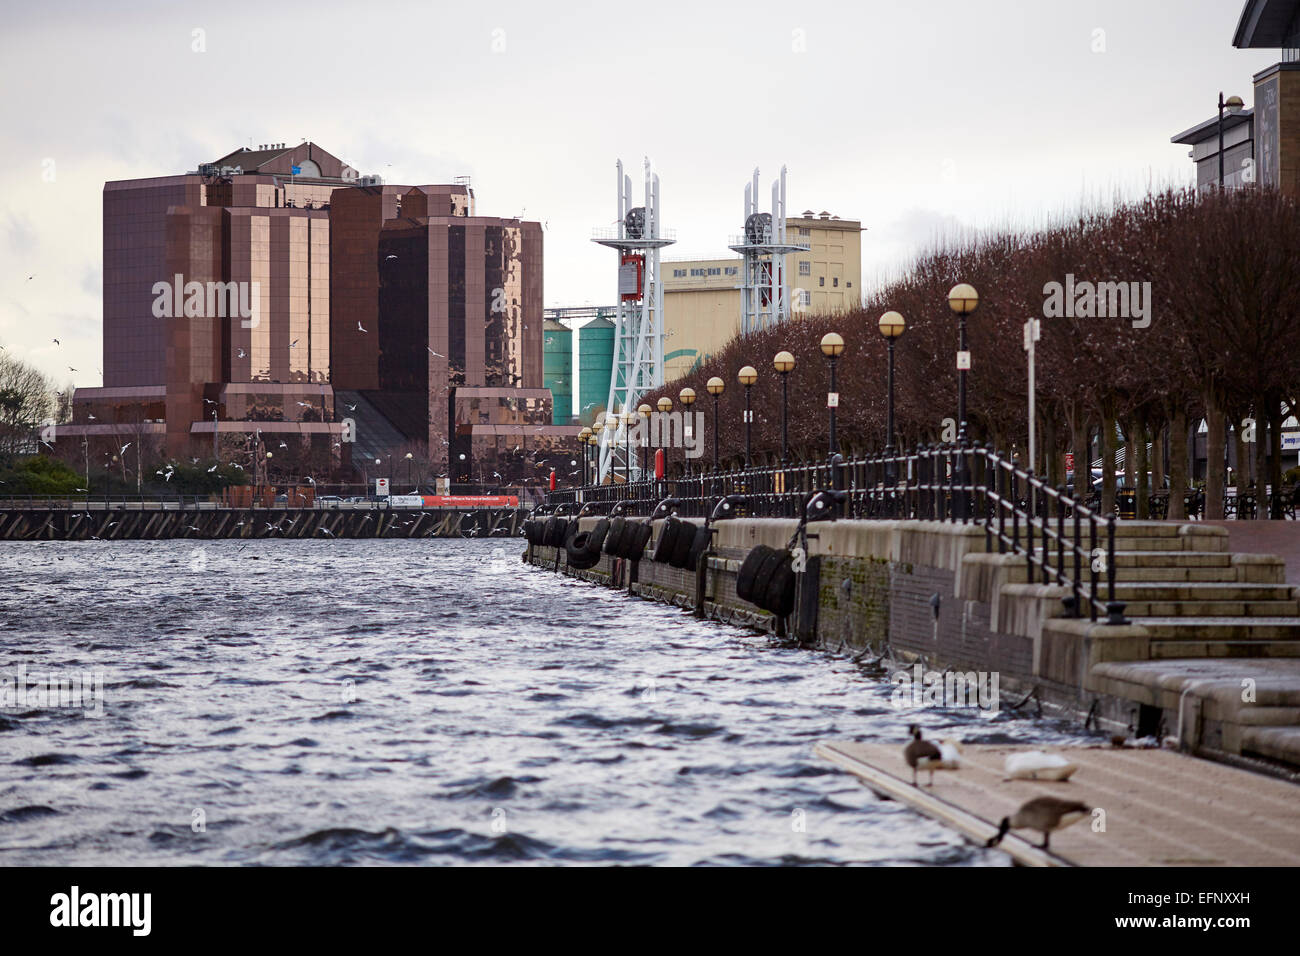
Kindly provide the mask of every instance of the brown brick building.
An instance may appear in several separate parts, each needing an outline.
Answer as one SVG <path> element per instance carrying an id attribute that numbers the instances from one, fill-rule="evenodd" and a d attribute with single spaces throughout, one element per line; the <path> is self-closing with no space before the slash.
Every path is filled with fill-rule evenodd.
<path id="1" fill-rule="evenodd" d="M 533 452 L 567 442 L 575 429 L 550 426 L 550 395 L 542 386 L 542 240 L 540 224 L 475 216 L 468 184 L 409 187 L 381 185 L 311 143 L 237 150 L 186 175 L 104 184 L 104 387 L 77 389 L 73 425 L 59 429 L 59 439 L 123 442 L 127 435 L 163 441 L 167 455 L 260 461 L 265 447 L 312 474 L 348 475 L 352 464 L 415 450 L 434 475 L 453 472 L 453 480 L 536 477 Z"/>

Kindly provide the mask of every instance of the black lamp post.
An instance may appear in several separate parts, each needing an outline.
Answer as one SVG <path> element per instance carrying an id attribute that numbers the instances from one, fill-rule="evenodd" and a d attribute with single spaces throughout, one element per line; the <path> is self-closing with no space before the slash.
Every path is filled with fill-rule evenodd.
<path id="1" fill-rule="evenodd" d="M 957 484 L 962 489 L 955 502 L 961 509 L 960 518 L 967 518 L 966 473 L 964 447 L 967 441 L 966 378 L 972 363 L 967 341 L 967 316 L 977 308 L 979 300 L 978 294 L 974 287 L 966 283 L 960 283 L 951 289 L 948 296 L 949 307 L 958 315 L 959 331 L 959 349 L 957 355 L 957 364 L 959 379 L 958 406 L 958 441 L 959 447 L 956 471 Z"/>
<path id="2" fill-rule="evenodd" d="M 638 407 L 638 412 L 642 420 L 642 425 L 644 432 L 641 437 L 642 451 L 642 474 L 641 479 L 644 481 L 649 480 L 649 421 L 653 410 L 650 405 L 643 403 Z"/>
<path id="3" fill-rule="evenodd" d="M 685 387 L 679 391 L 679 400 L 685 408 L 683 415 L 683 428 L 684 438 L 686 432 L 692 430 L 691 415 L 691 408 L 696 399 L 696 395 L 693 388 Z M 690 472 L 690 460 L 683 449 L 684 474 L 689 478 Z"/>
<path id="4" fill-rule="evenodd" d="M 753 415 L 751 404 L 751 389 L 757 378 L 757 371 L 752 366 L 746 365 L 738 372 L 738 379 L 745 389 L 745 408 L 744 412 L 745 434 L 745 464 L 746 470 L 752 466 L 751 442 L 751 435 Z"/>
<path id="5" fill-rule="evenodd" d="M 895 384 L 895 341 L 905 331 L 905 320 L 900 313 L 891 310 L 882 315 L 878 323 L 878 329 L 886 339 L 888 351 L 887 394 L 887 432 L 886 436 L 887 480 L 892 484 L 896 477 L 895 466 L 892 458 L 895 452 L 894 440 L 895 434 L 895 406 L 894 402 Z"/>
<path id="6" fill-rule="evenodd" d="M 706 384 L 706 388 L 713 397 L 713 471 L 717 471 L 719 467 L 719 447 L 718 414 L 719 397 L 724 391 L 726 383 L 719 377 L 715 376 L 710 378 Z"/>
<path id="7" fill-rule="evenodd" d="M 829 412 L 829 455 L 833 457 L 838 451 L 836 428 L 836 411 L 839 401 L 836 379 L 837 360 L 844 350 L 844 340 L 838 333 L 830 332 L 822 337 L 819 347 L 829 361 L 829 386 L 827 398 L 827 405 Z"/>
<path id="8" fill-rule="evenodd" d="M 1224 188 L 1225 183 L 1224 140 L 1224 114 L 1225 108 L 1230 114 L 1235 114 L 1241 111 L 1244 105 L 1241 98 L 1234 95 L 1225 100 L 1224 95 L 1220 91 L 1218 103 L 1218 187 L 1221 192 Z"/>
<path id="9" fill-rule="evenodd" d="M 781 461 L 783 465 L 788 464 L 788 374 L 795 366 L 795 357 L 788 351 L 783 350 L 774 357 L 774 368 L 781 375 L 782 389 L 782 420 L 781 443 Z"/>
<path id="10" fill-rule="evenodd" d="M 584 426 L 578 436 L 582 466 L 581 482 L 584 487 L 588 484 L 588 473 L 590 454 L 590 449 L 588 440 L 592 433 L 590 428 Z"/>
<path id="11" fill-rule="evenodd" d="M 631 475 L 631 463 L 632 459 L 630 450 L 631 432 L 631 426 L 635 419 L 635 413 L 626 410 L 621 416 L 621 420 L 624 428 L 625 450 L 625 486 L 630 485 Z"/>
<path id="12" fill-rule="evenodd" d="M 668 416 L 672 409 L 672 400 L 666 396 L 662 396 L 656 403 L 658 411 L 665 417 L 660 419 L 660 437 L 661 447 L 667 448 L 667 439 L 671 432 L 667 424 Z M 668 454 L 665 449 L 664 457 L 665 473 L 665 478 L 667 475 L 667 460 Z"/>

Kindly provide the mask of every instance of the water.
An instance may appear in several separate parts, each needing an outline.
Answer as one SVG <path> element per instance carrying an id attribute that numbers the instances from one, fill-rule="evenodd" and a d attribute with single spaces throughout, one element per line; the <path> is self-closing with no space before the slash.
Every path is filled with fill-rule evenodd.
<path id="1" fill-rule="evenodd" d="M 847 660 L 804 650 L 517 563 L 523 542 L 418 540 L 12 543 L 0 546 L 0 677 L 102 670 L 106 675 L 103 717 L 65 706 L 0 712 L 0 865 L 363 864 L 836 864 L 1003 865 L 1006 855 L 972 847 L 951 831 L 871 792 L 811 752 L 819 738 L 903 741 L 909 721 L 975 741 L 1065 742 L 1067 729 L 1005 715 L 991 721 L 963 711 L 893 709 L 889 685 L 863 675 Z"/>

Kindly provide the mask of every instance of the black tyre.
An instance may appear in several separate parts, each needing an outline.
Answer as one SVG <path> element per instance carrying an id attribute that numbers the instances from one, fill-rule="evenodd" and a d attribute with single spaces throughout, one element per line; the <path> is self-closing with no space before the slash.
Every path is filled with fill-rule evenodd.
<path id="1" fill-rule="evenodd" d="M 786 552 L 768 548 L 763 560 L 754 578 L 754 584 L 753 597 L 747 600 L 761 608 L 767 609 L 765 603 L 767 593 L 773 575 L 781 563 L 787 556 Z"/>
<path id="2" fill-rule="evenodd" d="M 652 559 L 657 563 L 668 563 L 675 548 L 678 535 L 684 523 L 674 516 L 669 516 L 663 523 L 660 530 L 659 537 Z"/>
<path id="3" fill-rule="evenodd" d="M 696 530 L 688 558 L 686 569 L 692 571 L 697 570 L 702 556 L 709 546 L 712 536 L 710 530 L 703 526 L 698 526 Z"/>
<path id="4" fill-rule="evenodd" d="M 782 552 L 782 558 L 772 573 L 760 606 L 776 615 L 783 617 L 788 615 L 794 610 L 796 577 L 792 565 L 792 558 L 788 552 Z"/>
<path id="5" fill-rule="evenodd" d="M 600 560 L 600 554 L 598 550 L 593 553 L 589 547 L 591 532 L 579 532 L 566 540 L 565 548 L 569 566 L 581 570 L 585 570 L 594 566 Z"/>
<path id="6" fill-rule="evenodd" d="M 587 550 L 594 553 L 598 558 L 601 553 L 604 542 L 609 529 L 609 523 L 608 519 L 600 518 L 593 527 L 589 535 L 587 543 Z"/>
<path id="7" fill-rule="evenodd" d="M 683 522 L 678 531 L 669 563 L 675 568 L 682 569 L 687 567 L 690 551 L 694 541 L 696 526 L 688 522 Z"/>
<path id="8" fill-rule="evenodd" d="M 620 517 L 611 518 L 605 539 L 603 543 L 604 553 L 617 557 L 621 556 L 619 550 L 621 546 L 624 529 L 626 523 L 624 518 Z"/>
<path id="9" fill-rule="evenodd" d="M 558 548 L 563 547 L 567 534 L 570 522 L 563 518 L 557 518 L 552 540 L 552 546 Z"/>
<path id="10" fill-rule="evenodd" d="M 750 551 L 743 562 L 738 572 L 736 586 L 737 596 L 746 601 L 753 602 L 756 593 L 755 588 L 756 579 L 764 560 L 772 550 L 764 545 L 758 545 Z"/>
<path id="11" fill-rule="evenodd" d="M 638 532 L 634 549 L 633 558 L 639 560 L 645 556 L 645 552 L 653 531 L 651 524 L 648 521 L 638 524 Z"/>

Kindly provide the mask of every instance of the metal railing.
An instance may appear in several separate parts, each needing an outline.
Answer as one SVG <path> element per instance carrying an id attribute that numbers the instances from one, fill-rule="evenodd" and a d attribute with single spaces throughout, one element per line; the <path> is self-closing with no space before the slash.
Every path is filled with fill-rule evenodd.
<path id="1" fill-rule="evenodd" d="M 1055 584 L 1070 590 L 1064 602 L 1070 616 L 1096 619 L 1103 613 L 1110 624 L 1124 624 L 1124 604 L 1115 600 L 1115 516 L 1100 513 L 987 447 L 949 444 L 917 448 L 916 452 L 845 459 L 839 455 L 822 462 L 721 471 L 673 478 L 596 485 L 551 492 L 546 504 L 567 513 L 607 514 L 617 506 L 620 514 L 648 517 L 659 503 L 672 498 L 672 510 L 681 517 L 707 517 L 722 498 L 735 500 L 732 517 L 802 517 L 810 497 L 824 491 L 842 492 L 825 518 L 925 520 L 974 524 L 984 528 L 986 551 L 1024 555 L 1029 583 Z"/>

